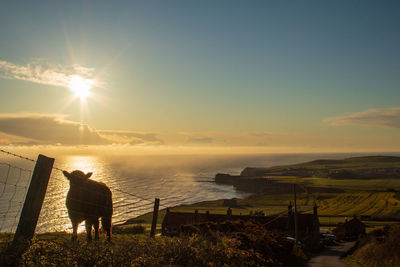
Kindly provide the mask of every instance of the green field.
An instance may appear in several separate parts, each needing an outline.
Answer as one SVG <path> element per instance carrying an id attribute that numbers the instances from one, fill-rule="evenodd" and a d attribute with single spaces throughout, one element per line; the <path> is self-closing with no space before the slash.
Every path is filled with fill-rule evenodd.
<path id="1" fill-rule="evenodd" d="M 367 226 L 367 232 L 377 227 L 381 227 L 394 222 L 400 220 L 400 191 L 379 191 L 375 188 L 384 188 L 388 185 L 395 188 L 392 180 L 381 180 L 380 183 L 371 180 L 360 187 L 360 181 L 345 181 L 341 180 L 336 182 L 335 188 L 345 189 L 344 193 L 297 193 L 297 203 L 299 212 L 311 212 L 315 202 L 318 207 L 318 211 L 321 227 L 328 228 L 335 227 L 336 224 L 351 218 L 355 215 L 362 216 L 362 219 Z M 272 215 L 287 211 L 289 203 L 294 203 L 294 199 L 293 194 L 269 194 L 257 193 L 243 199 L 237 199 L 237 207 L 232 208 L 233 215 L 246 215 L 253 211 L 263 211 L 265 215 Z M 171 211 L 188 212 L 194 212 L 205 213 L 208 211 L 213 214 L 226 214 L 228 208 L 223 205 L 223 200 L 217 200 L 197 203 L 189 205 L 182 205 L 170 208 Z M 134 224 L 151 224 L 152 212 L 129 221 Z M 165 209 L 160 212 L 158 219 L 160 225 L 165 214 Z"/>
<path id="2" fill-rule="evenodd" d="M 315 201 L 318 207 L 318 213 L 320 216 L 320 223 L 325 228 L 333 227 L 338 223 L 349 219 L 355 215 L 360 216 L 371 216 L 364 221 L 370 229 L 383 226 L 395 220 L 400 220 L 400 193 L 390 192 L 361 192 L 342 193 L 340 194 L 327 193 L 307 194 L 303 193 L 297 195 L 298 210 L 310 213 Z M 275 214 L 287 211 L 289 202 L 293 202 L 293 195 L 289 194 L 281 195 L 271 195 L 257 194 L 244 199 L 237 200 L 238 208 L 232 208 L 233 214 L 238 215 L 246 215 L 253 211 L 262 211 L 267 215 Z M 173 207 L 170 209 L 171 211 L 190 212 L 197 210 L 201 213 L 209 212 L 215 214 L 225 214 L 228 208 L 223 205 L 223 200 L 217 200 Z M 130 221 L 132 223 L 151 223 L 152 212 Z M 162 219 L 165 214 L 165 210 L 161 210 L 158 223 L 162 223 Z"/>
<path id="3" fill-rule="evenodd" d="M 334 179 L 328 178 L 311 177 L 307 178 L 291 178 L 283 180 L 282 178 L 278 181 L 291 182 L 296 182 L 301 184 L 328 187 L 336 188 L 355 191 L 361 190 L 366 191 L 380 191 L 395 190 L 400 191 L 400 179 L 370 179 L 366 180 L 352 179 Z"/>
<path id="4" fill-rule="evenodd" d="M 400 157 L 388 156 L 369 156 L 365 157 L 356 157 L 348 158 L 341 160 L 324 160 L 324 159 L 301 163 L 297 164 L 278 166 L 271 167 L 265 168 L 248 168 L 250 172 L 254 172 L 279 175 L 288 170 L 293 169 L 319 170 L 328 168 L 333 169 L 360 170 L 364 169 L 379 168 L 400 168 Z M 244 172 L 247 170 L 245 168 Z"/>
<path id="5" fill-rule="evenodd" d="M 299 210 L 307 210 L 311 209 L 315 201 L 318 207 L 318 212 L 320 215 L 341 216 L 347 216 L 360 215 L 376 217 L 392 217 L 400 219 L 400 192 L 363 192 L 342 193 L 338 194 L 331 193 L 297 194 L 297 203 L 299 206 Z M 258 194 L 237 201 L 238 207 L 232 209 L 234 214 L 247 214 L 252 210 L 261 210 L 268 214 L 273 214 L 287 210 L 288 203 L 293 201 L 293 195 L 289 194 L 273 195 L 268 195 Z M 182 211 L 193 212 L 197 209 L 200 213 L 208 210 L 211 212 L 221 214 L 225 213 L 227 208 L 222 206 L 223 202 L 221 199 L 216 201 L 211 201 L 198 203 L 191 205 L 184 205 L 172 208 L 173 211 Z"/>

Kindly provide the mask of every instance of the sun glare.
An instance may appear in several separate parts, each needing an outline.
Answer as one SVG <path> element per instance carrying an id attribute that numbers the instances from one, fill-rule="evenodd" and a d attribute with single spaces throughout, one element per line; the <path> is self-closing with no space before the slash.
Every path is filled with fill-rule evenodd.
<path id="1" fill-rule="evenodd" d="M 69 87 L 70 90 L 74 93 L 77 98 L 78 96 L 81 100 L 85 100 L 90 94 L 90 90 L 93 84 L 93 80 L 85 79 L 80 76 L 72 76 L 70 80 Z"/>

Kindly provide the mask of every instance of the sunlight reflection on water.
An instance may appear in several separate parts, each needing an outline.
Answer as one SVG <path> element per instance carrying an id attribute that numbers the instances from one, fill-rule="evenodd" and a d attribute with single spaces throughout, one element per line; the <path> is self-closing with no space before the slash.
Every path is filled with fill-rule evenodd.
<path id="1" fill-rule="evenodd" d="M 244 167 L 264 167 L 302 162 L 321 158 L 332 159 L 344 158 L 352 156 L 360 156 L 364 154 L 295 154 L 271 155 L 242 155 L 230 156 L 226 155 L 154 156 L 109 156 L 105 155 L 93 156 L 72 156 L 56 157 L 55 166 L 68 171 L 79 169 L 85 172 L 93 172 L 91 179 L 103 182 L 111 188 L 113 195 L 114 212 L 113 217 L 113 223 L 122 222 L 153 210 L 153 204 L 128 194 L 122 193 L 115 189 L 121 189 L 127 192 L 149 199 L 160 198 L 162 206 L 172 206 L 222 198 L 244 197 L 246 194 L 235 191 L 232 186 L 217 185 L 213 182 L 215 174 L 219 172 L 234 174 L 239 174 Z M 65 203 L 66 197 L 69 187 L 69 182 L 60 171 L 53 170 L 38 223 L 37 232 L 62 231 L 71 231 L 71 226 Z M 30 172 L 25 173 L 20 177 L 17 169 L 11 171 L 9 178 L 7 174 L 8 166 L 0 166 L 0 181 L 6 180 L 10 185 L 0 184 L 0 231 L 5 232 L 15 231 L 18 222 L 19 214 L 25 195 L 25 190 L 30 180 Z M 0 161 L 11 164 L 32 171 L 35 163 L 12 159 L 3 156 Z M 79 231 L 85 230 L 83 222 L 80 226 Z M 19 179 L 20 187 L 14 187 Z"/>
<path id="2" fill-rule="evenodd" d="M 165 205 L 172 206 L 180 204 L 222 198 L 243 197 L 245 194 L 237 192 L 230 186 L 223 186 L 210 182 L 213 178 L 214 172 L 208 174 L 200 172 L 196 174 L 189 172 L 182 172 L 169 166 L 153 169 L 146 165 L 135 168 L 133 162 L 116 163 L 112 163 L 95 156 L 72 156 L 58 159 L 57 158 L 55 164 L 60 168 L 69 171 L 80 170 L 86 173 L 93 172 L 91 179 L 103 182 L 111 188 L 113 195 L 114 212 L 113 217 L 113 223 L 119 223 L 138 216 L 147 212 L 152 211 L 153 206 L 152 202 L 146 201 L 113 189 L 119 189 L 152 200 L 156 197 L 161 198 L 161 205 Z M 69 182 L 60 171 L 54 170 L 50 179 L 47 192 L 36 232 L 63 231 L 71 232 L 72 230 L 65 203 L 67 193 L 69 189 Z M 78 229 L 79 232 L 84 231 L 84 223 L 81 223 Z"/>

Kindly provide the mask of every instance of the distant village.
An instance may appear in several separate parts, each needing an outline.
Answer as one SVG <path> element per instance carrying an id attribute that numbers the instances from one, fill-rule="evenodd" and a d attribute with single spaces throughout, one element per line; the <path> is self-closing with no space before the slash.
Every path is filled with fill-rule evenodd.
<path id="1" fill-rule="evenodd" d="M 228 232 L 243 231 L 243 229 L 238 229 L 226 223 L 231 222 L 238 222 L 242 225 L 247 222 L 255 223 L 262 226 L 264 229 L 278 232 L 287 239 L 297 243 L 307 250 L 317 250 L 325 243 L 329 243 L 338 240 L 354 240 L 365 233 L 366 226 L 356 217 L 339 224 L 331 231 L 327 229 L 321 229 L 318 214 L 318 207 L 315 205 L 312 213 L 306 213 L 298 212 L 297 217 L 291 202 L 288 206 L 287 212 L 266 216 L 262 211 L 252 211 L 246 215 L 232 215 L 232 209 L 236 204 L 234 199 L 224 201 L 224 206 L 228 206 L 226 214 L 211 214 L 208 210 L 204 213 L 199 213 L 197 209 L 193 213 L 185 212 L 175 212 L 167 209 L 166 214 L 162 223 L 162 234 L 168 236 L 175 236 L 183 234 L 200 234 L 213 229 L 224 232 Z"/>

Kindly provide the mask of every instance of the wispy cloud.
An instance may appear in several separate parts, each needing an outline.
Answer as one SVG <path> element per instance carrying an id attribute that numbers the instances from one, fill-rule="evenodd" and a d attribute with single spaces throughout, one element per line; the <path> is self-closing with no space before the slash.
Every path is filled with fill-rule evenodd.
<path id="1" fill-rule="evenodd" d="M 219 132 L 207 131 L 209 132 L 179 132 L 178 134 L 185 137 L 184 144 L 193 145 L 212 145 L 219 146 L 217 145 L 238 146 L 264 146 L 269 145 L 273 143 L 277 144 L 291 142 L 293 139 L 293 135 L 288 133 L 272 132 L 243 132 L 239 133 Z"/>
<path id="2" fill-rule="evenodd" d="M 162 140 L 158 139 L 154 133 L 142 133 L 123 131 L 99 131 L 88 125 L 68 120 L 65 115 L 55 114 L 0 114 L 0 132 L 8 138 L 0 138 L 0 143 L 6 144 L 25 143 L 35 144 L 64 145 L 97 145 L 120 144 L 161 144 Z"/>
<path id="3" fill-rule="evenodd" d="M 187 138 L 187 141 L 186 139 L 185 143 L 190 144 L 209 144 L 213 143 L 214 139 L 215 138 L 209 137 L 200 137 L 198 138 Z"/>
<path id="4" fill-rule="evenodd" d="M 400 107 L 393 107 L 395 108 L 379 109 L 373 109 L 362 112 L 354 113 L 352 114 L 335 117 L 325 119 L 324 122 L 330 125 L 339 126 L 349 125 L 353 125 L 372 126 L 379 127 L 400 128 Z"/>
<path id="5" fill-rule="evenodd" d="M 116 143 L 136 144 L 157 145 L 165 143 L 157 137 L 157 134 L 153 133 L 138 132 L 134 131 L 111 130 L 99 130 L 98 133 L 103 137 L 113 141 Z"/>
<path id="6" fill-rule="evenodd" d="M 22 80 L 35 83 L 64 87 L 68 87 L 72 76 L 78 75 L 84 78 L 89 79 L 93 78 L 94 69 L 84 67 L 77 65 L 68 66 L 54 65 L 44 60 L 35 60 L 23 65 L 18 64 L 2 60 L 0 60 L 0 76 L 1 78 Z"/>

